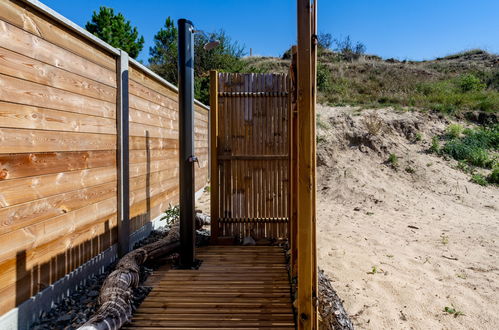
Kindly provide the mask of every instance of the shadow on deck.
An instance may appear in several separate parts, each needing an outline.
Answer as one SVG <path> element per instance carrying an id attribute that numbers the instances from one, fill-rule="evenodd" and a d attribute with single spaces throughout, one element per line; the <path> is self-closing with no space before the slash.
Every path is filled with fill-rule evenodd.
<path id="1" fill-rule="evenodd" d="M 295 323 L 293 314 L 290 283 L 288 277 L 286 257 L 283 249 L 275 246 L 208 246 L 197 249 L 197 257 L 203 262 L 198 270 L 159 270 L 154 273 L 155 284 L 153 289 L 134 314 L 132 322 L 126 329 L 268 329 L 272 328 L 285 329 L 295 329 Z"/>

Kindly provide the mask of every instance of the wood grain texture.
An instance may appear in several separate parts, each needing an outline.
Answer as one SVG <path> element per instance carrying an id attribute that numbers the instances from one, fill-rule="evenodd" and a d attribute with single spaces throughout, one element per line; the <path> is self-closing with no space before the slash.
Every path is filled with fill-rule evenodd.
<path id="1" fill-rule="evenodd" d="M 68 132 L 59 132 L 55 135 L 54 132 L 39 130 L 11 129 L 9 128 L 0 128 L 0 154 L 11 153 L 57 152 L 64 151 L 112 150 L 116 150 L 116 136 L 108 134 L 82 133 Z"/>
<path id="2" fill-rule="evenodd" d="M 57 173 L 40 176 L 35 176 L 4 181 L 0 181 L 0 209 L 22 203 L 44 198 L 58 194 L 106 183 L 116 181 L 116 167 L 101 167 L 96 168 Z"/>
<path id="3" fill-rule="evenodd" d="M 105 150 L 101 151 L 83 151 L 28 153 L 14 153 L 0 154 L 0 181 L 35 176 L 87 169 L 91 168 L 116 166 L 116 154 L 114 150 Z"/>
<path id="4" fill-rule="evenodd" d="M 203 261 L 199 270 L 170 270 L 159 273 L 153 289 L 134 314 L 129 329 L 152 328 L 208 329 L 212 328 L 227 329 L 251 328 L 294 329 L 295 325 L 291 303 L 290 284 L 285 270 L 286 266 L 283 249 L 271 246 L 258 247 L 222 246 L 209 246 L 198 249 L 197 256 Z M 281 270 L 277 272 L 272 268 L 265 268 L 268 264 L 267 260 L 273 260 Z M 250 260 L 242 265 L 241 260 Z M 250 277 L 247 269 L 252 269 Z"/>
<path id="5" fill-rule="evenodd" d="M 297 260 L 297 297 L 298 329 L 317 329 L 317 305 L 313 302 L 317 295 L 316 269 L 315 258 L 316 253 L 315 246 L 315 174 L 316 170 L 315 157 L 316 150 L 315 123 L 315 112 L 314 63 L 312 59 L 312 37 L 313 13 L 310 1 L 306 0 L 298 0 L 298 38 L 297 61 L 297 98 L 298 121 L 297 129 L 298 139 L 298 147 L 297 218 L 298 224 L 297 247 L 298 251 Z"/>
<path id="6" fill-rule="evenodd" d="M 68 71 L 116 88 L 116 70 L 104 68 L 74 53 L 62 48 L 47 41 L 42 38 L 25 31 L 0 19 L 0 45 L 12 51 L 60 68 Z"/>
<path id="7" fill-rule="evenodd" d="M 5 243 L 5 248 L 0 253 L 0 263 L 15 258 L 19 251 L 25 251 L 29 254 L 33 250 L 52 242 L 59 240 L 67 245 L 74 244 L 69 239 L 84 228 L 98 224 L 108 220 L 116 225 L 116 198 L 112 198 L 87 206 L 75 211 L 38 223 L 29 226 L 1 236 L 0 237 Z M 38 254 L 36 260 L 31 262 L 28 260 L 26 266 L 29 270 L 36 263 L 42 263 L 46 262 L 50 255 Z M 85 239 L 92 239 L 88 235 Z"/>
<path id="8" fill-rule="evenodd" d="M 288 127 L 289 117 L 288 97 L 289 83 L 287 75 L 271 74 L 239 74 L 219 73 L 218 78 L 218 93 L 213 92 L 217 98 L 217 132 L 216 161 L 211 164 L 219 171 L 216 186 L 220 187 L 218 210 L 220 223 L 218 231 L 220 235 L 242 237 L 250 235 L 255 238 L 284 239 L 288 237 L 288 221 L 281 221 L 289 218 L 289 131 Z M 262 93 L 263 96 L 257 98 L 250 96 L 254 93 Z M 259 219 L 259 221 L 246 221 L 252 219 Z"/>
<path id="9" fill-rule="evenodd" d="M 95 223 L 81 228 L 66 236 L 62 239 L 58 238 L 45 244 L 16 255 L 11 259 L 0 262 L 0 273 L 6 275 L 0 282 L 0 313 L 4 313 L 16 306 L 16 302 L 25 300 L 76 268 L 116 242 L 116 216 L 111 216 Z M 17 279 L 13 283 L 12 279 Z"/>
<path id="10" fill-rule="evenodd" d="M 0 73 L 14 77 L 49 86 L 86 96 L 113 103 L 116 103 L 116 89 L 95 81 L 42 62 L 32 58 L 16 53 L 4 48 L 0 47 Z"/>
<path id="11" fill-rule="evenodd" d="M 116 107 L 115 103 L 99 100 L 89 97 L 69 92 L 48 86 L 43 85 L 0 74 L 0 100 L 9 102 L 42 107 L 48 107 L 52 109 L 109 118 L 116 118 Z"/>
<path id="12" fill-rule="evenodd" d="M 92 61 L 110 70 L 115 70 L 116 63 L 112 55 L 103 50 L 73 33 L 69 31 L 58 23 L 51 20 L 43 14 L 37 12 L 27 5 L 19 1 L 13 0 L 9 0 L 0 2 L 0 19 L 10 23 L 26 31 L 58 46 L 80 55 L 88 60 Z"/>
<path id="13" fill-rule="evenodd" d="M 117 207 L 116 156 L 116 56 L 19 0 L 7 0 L 0 3 L 0 239 L 3 243 L 0 252 L 0 315 L 19 304 L 116 242 Z M 178 204 L 178 96 L 176 91 L 153 77 L 142 69 L 132 64 L 130 70 L 129 90 L 130 96 L 130 175 L 132 231 L 137 230 L 159 215 L 172 204 Z M 208 177 L 208 112 L 205 108 L 195 105 L 195 129 L 196 153 L 200 160 L 200 168 L 196 168 L 196 189 L 203 188 Z"/>
<path id="14" fill-rule="evenodd" d="M 44 221 L 55 217 L 101 201 L 112 197 L 116 195 L 116 182 L 111 182 L 87 188 L 72 191 L 36 200 L 29 202 L 0 209 L 0 235 L 25 227 L 29 225 Z"/>
<path id="15" fill-rule="evenodd" d="M 0 101 L 0 127 L 9 128 L 17 128 L 34 129 L 52 131 L 93 133 L 116 134 L 116 120 L 109 118 L 105 118 L 49 109 L 33 106 L 4 102 Z"/>

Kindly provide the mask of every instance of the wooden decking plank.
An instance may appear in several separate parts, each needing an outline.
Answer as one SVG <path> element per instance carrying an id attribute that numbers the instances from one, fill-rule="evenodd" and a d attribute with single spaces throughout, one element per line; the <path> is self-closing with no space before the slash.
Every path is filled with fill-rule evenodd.
<path id="1" fill-rule="evenodd" d="M 125 329 L 246 329 L 294 329 L 295 324 L 290 293 L 290 286 L 285 255 L 282 248 L 265 246 L 250 247 L 232 246 L 209 246 L 198 249 L 196 257 L 203 262 L 198 270 L 181 270 L 162 268 L 153 274 L 153 289 L 134 314 L 132 321 Z"/>

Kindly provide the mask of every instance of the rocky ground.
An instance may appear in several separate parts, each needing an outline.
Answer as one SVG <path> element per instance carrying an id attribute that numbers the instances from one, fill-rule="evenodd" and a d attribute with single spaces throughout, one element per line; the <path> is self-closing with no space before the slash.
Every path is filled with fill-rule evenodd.
<path id="1" fill-rule="evenodd" d="M 432 137 L 443 132 L 451 122 L 448 118 L 428 113 L 395 111 L 388 109 L 364 110 L 348 107 L 324 107 L 318 106 L 318 159 L 317 230 L 319 266 L 333 279 L 333 284 L 358 329 L 498 329 L 499 291 L 499 215 L 499 189 L 493 186 L 483 187 L 469 181 L 470 176 L 456 169 L 456 163 L 427 152 Z M 389 161 L 390 154 L 397 155 L 396 165 Z"/>
<path id="2" fill-rule="evenodd" d="M 37 330 L 60 329 L 70 330 L 75 329 L 86 322 L 94 313 L 98 309 L 97 301 L 100 289 L 105 279 L 109 273 L 113 271 L 116 264 L 116 262 L 106 267 L 104 274 L 92 276 L 85 285 L 80 287 L 68 297 L 64 299 L 53 307 L 49 312 L 43 314 L 38 322 L 31 327 Z M 152 272 L 156 265 L 147 265 L 151 267 L 141 267 L 141 285 L 134 291 L 133 306 L 135 310 L 149 293 L 151 288 L 143 285 L 144 282 Z M 154 231 L 146 238 L 137 243 L 134 248 L 137 248 L 154 242 L 166 236 L 168 230 L 164 228 L 160 229 Z"/>

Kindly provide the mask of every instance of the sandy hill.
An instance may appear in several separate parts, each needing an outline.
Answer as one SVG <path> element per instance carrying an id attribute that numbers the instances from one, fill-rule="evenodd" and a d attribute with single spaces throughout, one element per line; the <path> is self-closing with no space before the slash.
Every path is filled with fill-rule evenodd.
<path id="1" fill-rule="evenodd" d="M 341 53 L 324 50 L 318 54 L 318 103 L 333 105 L 357 105 L 370 108 L 389 106 L 437 111 L 452 114 L 464 114 L 470 111 L 477 111 L 496 114 L 499 110 L 499 56 L 482 50 L 472 50 L 429 61 L 400 61 L 393 59 L 384 60 L 374 55 L 363 55 L 356 59 L 348 59 Z M 248 57 L 244 59 L 247 71 L 262 72 L 287 72 L 289 65 L 289 55 L 285 54 L 283 58 L 263 57 Z"/>
<path id="2" fill-rule="evenodd" d="M 470 176 L 457 168 L 457 162 L 428 152 L 433 136 L 442 135 L 453 121 L 442 115 L 410 111 L 402 112 L 391 109 L 361 110 L 357 108 L 318 106 L 318 200 L 317 204 L 319 264 L 333 280 L 333 284 L 357 328 L 364 329 L 499 329 L 498 309 L 499 275 L 498 261 L 499 249 L 499 189 L 494 186 L 484 187 L 470 181 Z M 465 314 L 456 316 L 444 311 L 446 307 Z M 391 155 L 396 155 L 396 163 L 390 161 Z"/>

